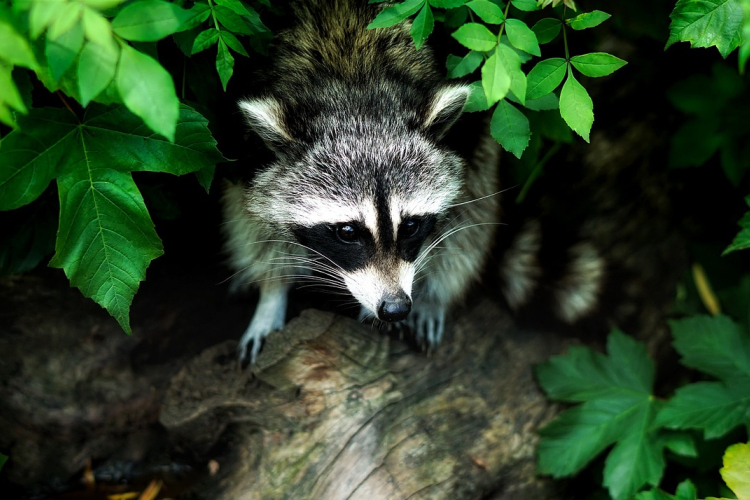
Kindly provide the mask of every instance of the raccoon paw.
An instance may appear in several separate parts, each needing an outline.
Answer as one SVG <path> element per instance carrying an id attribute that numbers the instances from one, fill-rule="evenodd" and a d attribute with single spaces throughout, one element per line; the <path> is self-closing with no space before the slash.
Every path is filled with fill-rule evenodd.
<path id="1" fill-rule="evenodd" d="M 238 359 L 241 369 L 246 369 L 250 365 L 254 364 L 262 348 L 266 338 L 271 332 L 282 329 L 284 325 L 284 311 L 267 315 L 256 313 L 247 329 L 241 337 L 238 347 Z"/>
<path id="2" fill-rule="evenodd" d="M 414 333 L 417 343 L 428 350 L 435 349 L 442 339 L 445 327 L 446 307 L 436 304 L 425 304 L 415 308 L 404 322 Z"/>

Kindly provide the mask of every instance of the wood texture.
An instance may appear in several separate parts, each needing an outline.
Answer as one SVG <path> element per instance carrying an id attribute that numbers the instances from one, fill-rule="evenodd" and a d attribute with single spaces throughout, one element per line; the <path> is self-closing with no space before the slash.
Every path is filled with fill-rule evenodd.
<path id="1" fill-rule="evenodd" d="M 333 314 L 309 310 L 290 322 L 286 329 L 271 336 L 252 375 L 238 373 L 235 358 L 236 342 L 230 341 L 211 347 L 187 364 L 173 379 L 165 398 L 160 419 L 180 449 L 218 461 L 221 472 L 203 482 L 200 493 L 215 500 L 294 498 L 318 498 L 322 499 L 479 498 L 492 493 L 494 499 L 555 499 L 551 483 L 534 476 L 535 431 L 555 413 L 540 393 L 532 377 L 532 366 L 561 349 L 560 337 L 518 331 L 495 305 L 484 300 L 455 321 L 442 347 L 428 356 L 366 325 Z"/>

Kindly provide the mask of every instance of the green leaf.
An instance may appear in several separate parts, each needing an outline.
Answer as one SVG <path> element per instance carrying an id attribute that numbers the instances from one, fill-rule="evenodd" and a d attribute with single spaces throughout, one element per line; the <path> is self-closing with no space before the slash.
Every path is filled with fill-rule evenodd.
<path id="1" fill-rule="evenodd" d="M 519 159 L 528 145 L 530 138 L 530 131 L 529 122 L 525 115 L 505 100 L 501 100 L 493 113 L 490 125 L 490 131 L 493 138 L 506 150 L 510 152 Z"/>
<path id="2" fill-rule="evenodd" d="M 521 60 L 516 51 L 512 48 L 504 44 L 499 44 L 496 50 L 497 56 L 510 77 L 511 81 L 510 86 L 510 91 L 517 97 L 521 104 L 525 104 L 527 88 L 527 78 L 521 69 Z"/>
<path id="3" fill-rule="evenodd" d="M 540 98 L 531 100 L 527 99 L 524 105 L 528 110 L 536 111 L 559 110 L 559 99 L 554 93 L 550 93 Z M 570 130 L 559 115 L 559 111 L 556 115 L 557 115 L 561 124 L 570 132 Z M 569 140 L 564 142 L 570 142 Z"/>
<path id="4" fill-rule="evenodd" d="M 252 35 L 253 31 L 251 28 L 251 24 L 249 23 L 239 15 L 232 10 L 224 6 L 218 5 L 213 10 L 220 23 L 232 32 L 247 35 Z"/>
<path id="5" fill-rule="evenodd" d="M 492 50 L 498 44 L 497 36 L 491 32 L 488 28 L 481 24 L 477 23 L 466 23 L 451 35 L 460 43 L 469 49 L 484 52 Z"/>
<path id="6" fill-rule="evenodd" d="M 220 32 L 220 36 L 223 42 L 230 48 L 236 52 L 247 57 L 249 57 L 248 53 L 237 38 L 231 33 L 226 31 Z"/>
<path id="7" fill-rule="evenodd" d="M 593 111 L 593 102 L 584 87 L 578 82 L 569 70 L 568 76 L 560 94 L 560 109 L 561 115 L 570 128 L 577 133 L 587 142 L 589 142 L 589 135 L 594 120 Z"/>
<path id="8" fill-rule="evenodd" d="M 710 115 L 688 120 L 673 134 L 670 147 L 670 166 L 676 168 L 702 165 L 714 155 L 724 141 L 724 137 L 718 130 L 720 123 L 718 115 Z"/>
<path id="9" fill-rule="evenodd" d="M 488 110 L 491 106 L 488 104 L 485 92 L 481 81 L 477 81 L 470 84 L 471 92 L 464 107 L 464 112 L 475 112 Z"/>
<path id="10" fill-rule="evenodd" d="M 472 0 L 465 5 L 470 8 L 483 21 L 490 24 L 501 24 L 505 19 L 502 9 L 496 4 L 488 0 Z"/>
<path id="11" fill-rule="evenodd" d="M 447 10 L 444 14 L 445 18 L 443 22 L 446 28 L 456 29 L 462 25 L 467 21 L 469 14 L 468 8 L 464 7 L 459 7 Z"/>
<path id="12" fill-rule="evenodd" d="M 433 7 L 448 9 L 460 7 L 466 3 L 466 0 L 429 0 L 429 2 Z"/>
<path id="13" fill-rule="evenodd" d="M 666 45 L 665 50 L 675 43 L 681 41 L 690 43 L 693 48 L 716 46 L 724 59 L 741 43 L 741 29 L 743 21 L 743 8 L 737 0 L 679 0 L 671 14 L 670 35 Z"/>
<path id="14" fill-rule="evenodd" d="M 99 45 L 110 53 L 116 56 L 117 50 L 117 46 L 112 36 L 112 30 L 110 22 L 99 13 L 92 9 L 86 8 L 83 13 L 82 23 L 83 29 L 86 39 Z"/>
<path id="15" fill-rule="evenodd" d="M 677 486 L 676 493 L 676 500 L 697 500 L 697 490 L 693 483 L 689 480 L 685 480 Z"/>
<path id="16" fill-rule="evenodd" d="M 67 4 L 52 2 L 34 2 L 29 13 L 29 19 L 30 35 L 32 39 L 36 39 L 46 30 L 53 20 L 57 19 Z M 1 34 L 0 39 L 2 39 Z"/>
<path id="17" fill-rule="evenodd" d="M 461 58 L 454 56 L 455 58 L 454 63 L 447 67 L 449 78 L 460 78 L 474 72 L 481 64 L 484 60 L 482 52 L 470 51 L 465 57 Z M 451 59 L 449 55 L 449 62 Z"/>
<path id="18" fill-rule="evenodd" d="M 105 307 L 127 333 L 131 333 L 129 322 L 129 309 L 140 282 L 145 278 L 145 271 L 151 261 L 163 253 L 161 242 L 156 234 L 142 198 L 130 174 L 99 165 L 84 154 L 75 158 L 86 167 L 60 177 L 58 181 L 61 211 L 56 253 L 50 266 L 63 268 L 72 285 L 80 288 L 83 294 Z"/>
<path id="19" fill-rule="evenodd" d="M 193 43 L 192 48 L 191 54 L 196 54 L 208 48 L 217 42 L 219 38 L 219 31 L 214 28 L 210 28 L 197 35 Z"/>
<path id="20" fill-rule="evenodd" d="M 217 4 L 226 7 L 230 9 L 239 15 L 245 17 L 259 17 L 257 11 L 253 8 L 249 6 L 244 4 L 239 0 L 212 0 Z"/>
<path id="21" fill-rule="evenodd" d="M 202 169 L 196 172 L 197 179 L 201 186 L 205 189 L 206 193 L 209 193 L 212 182 L 214 178 L 215 166 L 210 166 Z"/>
<path id="22" fill-rule="evenodd" d="M 4 466 L 8 459 L 9 458 L 5 455 L 1 453 L 0 454 L 0 470 L 2 470 L 3 466 Z"/>
<path id="23" fill-rule="evenodd" d="M 75 147 L 69 136 L 60 133 L 60 130 L 74 129 L 79 123 L 73 114 L 63 109 L 46 109 L 43 113 L 35 109 L 28 116 L 20 118 L 21 130 L 28 130 L 28 135 L 17 130 L 3 138 L 0 149 L 0 164 L 4 165 L 0 170 L 0 210 L 11 210 L 30 203 L 38 197 L 58 174 L 57 166 L 63 162 L 68 152 Z"/>
<path id="24" fill-rule="evenodd" d="M 411 28 L 411 35 L 417 49 L 421 47 L 432 32 L 434 28 L 434 20 L 432 11 L 429 5 L 426 3 L 422 9 L 416 17 Z"/>
<path id="25" fill-rule="evenodd" d="M 510 89 L 511 78 L 503 63 L 503 59 L 497 56 L 497 48 L 486 61 L 482 67 L 482 83 L 485 93 L 488 105 L 491 106 L 500 100 L 503 99 Z"/>
<path id="26" fill-rule="evenodd" d="M 722 256 L 737 250 L 741 250 L 750 248 L 750 211 L 747 211 L 738 223 L 741 229 L 739 233 L 735 237 L 730 245 L 722 252 Z M 750 196 L 745 198 L 746 203 L 750 206 Z"/>
<path id="27" fill-rule="evenodd" d="M 707 439 L 721 436 L 740 424 L 750 425 L 750 343 L 750 336 L 729 318 L 721 315 L 715 317 L 697 316 L 671 322 L 675 348 L 681 355 L 683 364 L 719 378 L 723 382 L 701 382 L 684 386 L 678 389 L 674 397 L 669 400 L 659 414 L 657 422 L 670 428 L 683 429 L 693 428 L 702 429 Z"/>
<path id="28" fill-rule="evenodd" d="M 47 34 L 47 38 L 50 40 L 55 40 L 66 33 L 73 27 L 78 25 L 78 21 L 82 15 L 83 7 L 77 3 L 71 2 L 62 7 L 55 18 L 52 21 Z"/>
<path id="29" fill-rule="evenodd" d="M 506 33 L 511 44 L 518 49 L 536 56 L 541 56 L 541 54 L 537 39 L 535 34 L 524 22 L 517 19 L 508 19 L 505 23 L 505 27 Z"/>
<path id="30" fill-rule="evenodd" d="M 59 82 L 62 77 L 72 65 L 81 49 L 83 45 L 84 39 L 83 31 L 81 25 L 77 24 L 61 36 L 54 40 L 47 38 L 45 46 L 45 52 L 51 73 L 51 75 L 55 82 Z"/>
<path id="31" fill-rule="evenodd" d="M 119 53 L 112 53 L 95 43 L 91 42 L 87 42 L 82 51 L 78 63 L 78 67 L 77 71 L 79 92 L 81 100 L 81 104 L 85 106 L 98 95 L 107 88 L 114 78 L 116 71 Z"/>
<path id="32" fill-rule="evenodd" d="M 691 434 L 686 432 L 673 432 L 665 435 L 663 441 L 666 449 L 679 456 L 693 458 L 697 457 L 698 453 L 695 442 Z"/>
<path id="33" fill-rule="evenodd" d="M 746 500 L 750 499 L 750 444 L 739 443 L 729 447 L 726 451 L 723 458 L 723 467 L 720 471 L 722 478 L 739 500 Z"/>
<path id="34" fill-rule="evenodd" d="M 226 91 L 227 84 L 233 73 L 234 59 L 229 52 L 227 47 L 223 40 L 219 40 L 217 53 L 216 66 L 224 91 Z"/>
<path id="35" fill-rule="evenodd" d="M 568 355 L 555 357 L 535 369 L 539 383 L 551 398 L 584 403 L 563 412 L 541 431 L 542 437 L 538 447 L 540 472 L 558 477 L 574 474 L 609 446 L 616 444 L 605 461 L 604 482 L 614 500 L 628 499 L 646 484 L 658 484 L 664 470 L 663 445 L 652 425 L 657 404 L 653 395 L 654 365 L 647 357 L 645 346 L 615 330 L 609 337 L 607 345 L 608 357 L 584 347 L 571 348 Z"/>
<path id="36" fill-rule="evenodd" d="M 531 29 L 536 35 L 539 44 L 543 44 L 548 43 L 554 40 L 560 32 L 562 24 L 560 20 L 552 18 L 545 18 L 538 21 Z"/>
<path id="37" fill-rule="evenodd" d="M 171 76 L 157 61 L 128 46 L 123 44 L 116 77 L 117 87 L 123 101 L 130 111 L 140 117 L 151 129 L 172 141 L 179 112 L 179 103 Z"/>
<path id="38" fill-rule="evenodd" d="M 37 61 L 29 44 L 25 38 L 17 32 L 11 24 L 0 18 L 0 62 L 5 61 L 9 64 L 21 66 L 35 70 L 39 68 Z"/>
<path id="39" fill-rule="evenodd" d="M 639 492 L 634 498 L 634 500 L 674 500 L 674 497 L 658 489 L 652 489 L 654 490 Z"/>
<path id="40" fill-rule="evenodd" d="M 20 93 L 13 79 L 11 66 L 0 63 L 0 122 L 4 123 L 9 126 L 15 126 L 15 121 L 11 109 L 23 113 L 27 113 L 27 108 Z"/>
<path id="41" fill-rule="evenodd" d="M 540 98 L 554 91 L 560 84 L 564 78 L 567 65 L 565 59 L 559 58 L 552 58 L 541 61 L 535 65 L 529 73 L 527 78 L 528 82 L 526 98 L 531 100 Z"/>
<path id="42" fill-rule="evenodd" d="M 571 58 L 571 64 L 579 71 L 583 74 L 590 77 L 600 77 L 608 75 L 627 64 L 627 62 L 609 54 L 598 52 L 575 56 Z"/>
<path id="43" fill-rule="evenodd" d="M 750 409 L 750 395 L 747 390 L 743 391 L 734 385 L 728 385 L 718 382 L 699 382 L 681 387 L 659 412 L 656 423 L 661 426 L 673 429 L 703 429 L 706 440 L 720 437 L 748 420 L 747 413 Z"/>
<path id="44" fill-rule="evenodd" d="M 550 110 L 537 113 L 532 113 L 529 117 L 531 125 L 532 134 L 538 135 L 549 139 L 553 141 L 568 144 L 573 143 L 573 134 L 571 130 L 564 121 L 557 110 Z M 549 94 L 551 97 L 555 94 Z M 526 101 L 528 103 L 533 101 Z"/>
<path id="45" fill-rule="evenodd" d="M 750 379 L 750 337 L 734 321 L 723 315 L 712 317 L 700 315 L 670 322 L 674 338 L 674 347 L 682 357 L 681 363 L 689 367 L 694 368 L 726 381 L 737 381 L 740 376 Z"/>
<path id="46" fill-rule="evenodd" d="M 604 471 L 604 486 L 608 488 L 611 497 L 617 500 L 622 499 L 628 499 L 646 484 L 653 486 L 658 486 L 664 471 L 665 465 L 662 448 L 649 442 L 653 435 L 648 429 L 653 417 L 653 407 L 645 405 L 644 410 L 635 418 L 640 419 L 639 425 L 615 446 L 606 459 Z"/>
<path id="47" fill-rule="evenodd" d="M 611 15 L 607 13 L 597 10 L 587 13 L 583 13 L 570 19 L 565 20 L 573 30 L 581 30 L 594 27 L 599 25 L 611 17 Z"/>
<path id="48" fill-rule="evenodd" d="M 211 8 L 205 3 L 196 2 L 189 10 L 189 16 L 187 16 L 178 30 L 180 32 L 192 29 L 200 25 L 211 16 Z"/>
<path id="49" fill-rule="evenodd" d="M 522 11 L 528 11 L 526 12 L 538 10 L 539 6 L 536 0 L 511 0 L 512 5 L 518 9 Z"/>
<path id="50" fill-rule="evenodd" d="M 423 6 L 426 0 L 407 0 L 403 2 L 386 8 L 377 15 L 376 18 L 366 27 L 369 29 L 389 27 L 399 23 L 415 13 Z"/>
<path id="51" fill-rule="evenodd" d="M 144 127 L 140 119 L 121 106 L 108 108 L 93 104 L 88 108 L 81 124 L 68 110 L 34 109 L 21 123 L 21 129 L 28 132 L 15 131 L 3 139 L 0 160 L 4 167 L 0 173 L 0 208 L 9 209 L 31 201 L 39 195 L 52 178 L 57 178 L 60 206 L 60 215 L 55 257 L 50 264 L 64 269 L 72 284 L 104 307 L 129 331 L 128 312 L 132 299 L 150 261 L 161 253 L 161 243 L 155 233 L 141 196 L 132 180 L 131 171 L 157 171 L 183 174 L 204 169 L 223 159 L 216 149 L 204 118 L 186 106 L 181 107 L 174 143 L 167 142 Z"/>
<path id="52" fill-rule="evenodd" d="M 112 29 L 118 35 L 130 41 L 156 41 L 174 33 L 180 29 L 183 23 L 189 20 L 194 15 L 189 11 L 183 9 L 176 4 L 160 0 L 144 0 L 131 3 L 121 10 L 112 21 Z"/>

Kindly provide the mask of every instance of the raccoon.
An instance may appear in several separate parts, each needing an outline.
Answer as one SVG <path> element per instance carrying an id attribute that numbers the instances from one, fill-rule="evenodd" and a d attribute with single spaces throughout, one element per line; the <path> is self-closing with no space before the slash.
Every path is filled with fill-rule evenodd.
<path id="1" fill-rule="evenodd" d="M 293 25 L 279 33 L 271 50 L 269 66 L 258 77 L 261 89 L 238 104 L 252 133 L 261 138 L 270 155 L 251 181 L 227 186 L 224 198 L 225 231 L 235 287 L 258 286 L 259 300 L 253 317 L 239 344 L 240 363 L 254 363 L 266 335 L 284 326 L 288 293 L 293 283 L 309 280 L 354 297 L 361 307 L 360 318 L 403 324 L 414 332 L 419 343 L 433 348 L 444 336 L 446 312 L 462 299 L 483 268 L 492 246 L 499 217 L 497 190 L 500 146 L 491 139 L 483 120 L 466 156 L 446 145 L 446 136 L 460 117 L 470 92 L 468 85 L 445 81 L 431 47 L 414 48 L 408 21 L 388 29 L 365 29 L 382 7 L 368 5 L 366 0 L 309 0 L 292 2 Z"/>

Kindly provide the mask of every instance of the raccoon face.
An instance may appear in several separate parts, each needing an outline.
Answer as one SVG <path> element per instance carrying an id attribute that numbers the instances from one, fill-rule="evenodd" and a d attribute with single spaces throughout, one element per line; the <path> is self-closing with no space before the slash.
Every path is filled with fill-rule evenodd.
<path id="1" fill-rule="evenodd" d="M 277 161 L 257 175 L 248 200 L 248 211 L 292 237 L 310 252 L 310 268 L 342 283 L 367 312 L 382 321 L 394 322 L 404 320 L 411 310 L 413 284 L 428 245 L 462 189 L 464 172 L 462 160 L 436 141 L 457 118 L 468 96 L 466 86 L 448 86 L 437 92 L 423 116 L 423 128 L 414 129 L 388 115 L 384 119 L 340 114 L 329 122 L 315 125 L 305 141 L 294 141 L 283 123 L 288 119 L 281 111 L 282 105 L 270 99 L 241 103 L 251 125 L 277 154 Z"/>

